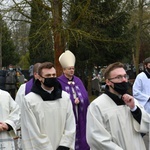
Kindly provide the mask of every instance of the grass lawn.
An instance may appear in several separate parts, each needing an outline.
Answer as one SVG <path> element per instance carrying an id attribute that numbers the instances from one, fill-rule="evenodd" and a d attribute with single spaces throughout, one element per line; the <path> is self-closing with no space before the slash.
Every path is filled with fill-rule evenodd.
<path id="1" fill-rule="evenodd" d="M 91 95 L 89 97 L 90 102 L 91 102 L 96 98 L 99 96 Z"/>

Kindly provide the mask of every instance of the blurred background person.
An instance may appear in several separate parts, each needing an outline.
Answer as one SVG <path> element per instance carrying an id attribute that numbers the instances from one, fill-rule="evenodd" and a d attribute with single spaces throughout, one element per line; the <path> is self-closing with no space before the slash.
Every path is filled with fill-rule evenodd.
<path id="1" fill-rule="evenodd" d="M 2 70 L 4 69 L 0 70 L 0 89 L 5 90 L 6 90 L 5 86 L 6 80 L 6 70 Z"/>
<path id="2" fill-rule="evenodd" d="M 6 73 L 6 80 L 5 87 L 8 92 L 9 92 L 13 99 L 15 99 L 16 92 L 17 88 L 18 78 L 17 79 L 17 74 L 13 65 L 11 63 L 8 67 L 8 69 Z"/>
<path id="3" fill-rule="evenodd" d="M 138 74 L 134 82 L 133 86 L 132 90 L 133 88 L 133 95 L 145 109 L 149 114 L 150 112 L 150 57 L 149 57 L 145 59 L 143 63 L 145 70 Z"/>

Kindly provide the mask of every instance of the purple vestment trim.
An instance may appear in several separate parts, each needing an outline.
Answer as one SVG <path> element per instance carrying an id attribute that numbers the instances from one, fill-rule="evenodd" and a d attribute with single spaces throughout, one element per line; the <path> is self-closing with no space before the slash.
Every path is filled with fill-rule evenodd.
<path id="1" fill-rule="evenodd" d="M 26 95 L 30 92 L 33 85 L 34 79 L 32 77 L 26 84 L 25 91 L 25 95 Z"/>

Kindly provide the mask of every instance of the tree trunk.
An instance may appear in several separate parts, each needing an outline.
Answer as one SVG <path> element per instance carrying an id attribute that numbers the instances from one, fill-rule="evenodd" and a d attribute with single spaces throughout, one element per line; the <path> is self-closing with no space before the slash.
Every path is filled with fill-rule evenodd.
<path id="1" fill-rule="evenodd" d="M 2 18 L 0 14 L 0 70 L 2 67 Z"/>
<path id="2" fill-rule="evenodd" d="M 137 35 L 136 39 L 137 37 L 136 44 L 135 59 L 136 73 L 137 75 L 139 72 L 139 61 L 140 53 L 141 41 L 140 37 L 141 38 L 142 27 L 143 19 L 143 6 L 144 0 L 139 0 L 139 7 L 138 5 L 139 10 L 138 19 L 139 17 L 138 22 L 138 26 Z"/>
<path id="3" fill-rule="evenodd" d="M 58 60 L 60 55 L 65 51 L 65 36 L 63 35 L 62 28 L 63 30 L 62 23 L 62 0 L 53 0 L 52 3 L 52 8 L 53 22 L 52 29 L 53 29 L 54 45 L 54 62 L 57 73 L 57 77 L 58 76 L 62 74 L 62 68 Z"/>

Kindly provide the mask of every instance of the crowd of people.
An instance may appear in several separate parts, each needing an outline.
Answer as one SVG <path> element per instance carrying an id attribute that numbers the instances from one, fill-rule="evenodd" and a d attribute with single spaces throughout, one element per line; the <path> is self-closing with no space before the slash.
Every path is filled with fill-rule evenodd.
<path id="1" fill-rule="evenodd" d="M 23 84 L 26 80 L 24 75 L 19 68 L 15 68 L 15 66 L 11 64 L 10 64 L 7 69 L 3 67 L 0 71 L 0 89 L 7 91 L 11 94 L 12 98 L 15 99 L 16 92 L 21 84 Z"/>
<path id="2" fill-rule="evenodd" d="M 125 69 L 125 65 L 120 62 L 115 62 L 107 66 L 104 72 L 105 87 L 104 92 L 99 95 L 90 104 L 88 93 L 83 83 L 79 77 L 75 76 L 75 65 L 76 59 L 74 55 L 71 51 L 67 50 L 59 56 L 59 61 L 62 68 L 62 76 L 57 76 L 55 67 L 52 62 L 46 62 L 40 63 L 38 62 L 32 66 L 32 77 L 26 82 L 21 84 L 18 89 L 7 78 L 13 71 L 15 78 L 13 79 L 16 83 L 18 79 L 12 65 L 9 65 L 9 69 L 7 72 L 3 72 L 7 81 L 4 87 L 0 87 L 0 113 L 1 118 L 0 123 L 0 150 L 57 150 L 146 150 L 145 144 L 143 138 L 150 130 L 150 82 L 150 56 L 144 60 L 144 71 L 139 74 L 136 78 L 132 88 L 133 92 L 129 91 L 130 86 L 129 81 L 129 77 Z"/>

